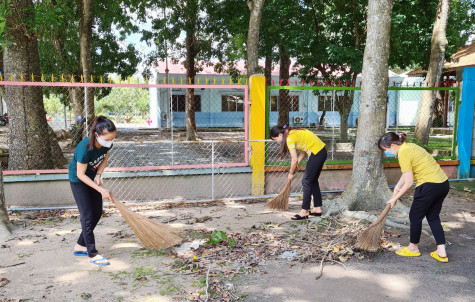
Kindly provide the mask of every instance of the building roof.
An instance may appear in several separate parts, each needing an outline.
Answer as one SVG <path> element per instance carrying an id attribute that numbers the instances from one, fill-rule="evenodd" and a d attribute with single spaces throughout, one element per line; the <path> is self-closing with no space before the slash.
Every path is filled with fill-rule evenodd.
<path id="1" fill-rule="evenodd" d="M 228 73 L 220 73 L 215 71 L 214 64 L 207 64 L 203 62 L 199 62 L 202 70 L 196 73 L 199 75 L 210 75 L 208 76 L 217 75 L 225 75 Z M 169 74 L 182 75 L 186 75 L 186 70 L 182 62 L 174 63 L 170 61 L 168 63 Z M 246 66 L 244 61 L 240 61 L 236 63 L 236 69 L 242 74 L 246 74 L 247 70 Z M 166 64 L 164 61 L 157 61 L 157 72 L 160 74 L 165 74 Z M 271 73 L 272 76 L 279 76 L 280 64 L 273 64 L 273 69 Z M 399 75 L 389 70 L 387 75 L 390 77 L 398 77 Z M 298 69 L 298 65 L 294 64 L 291 64 L 290 71 L 291 72 Z M 335 72 L 334 75 L 338 77 L 342 72 Z M 258 64 L 263 68 L 262 64 Z M 357 77 L 361 77 L 360 73 Z"/>
<path id="2" fill-rule="evenodd" d="M 449 62 L 445 61 L 443 67 L 450 71 L 460 68 L 472 66 L 475 66 L 475 41 L 472 44 L 461 47 L 458 51 L 451 56 L 451 61 Z M 425 77 L 427 71 L 421 68 L 417 68 L 405 74 L 410 77 Z"/>
<path id="3" fill-rule="evenodd" d="M 445 62 L 444 67 L 449 70 L 450 70 L 463 67 L 475 66 L 475 42 L 472 43 L 472 44 L 461 47 L 458 51 L 451 56 L 451 62 Z"/>

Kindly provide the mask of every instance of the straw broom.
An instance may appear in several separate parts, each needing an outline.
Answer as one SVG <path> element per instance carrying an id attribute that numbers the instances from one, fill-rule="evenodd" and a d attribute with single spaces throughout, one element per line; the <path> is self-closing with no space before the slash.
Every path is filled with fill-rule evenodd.
<path id="1" fill-rule="evenodd" d="M 287 211 L 288 207 L 289 197 L 291 189 L 291 182 L 289 179 L 287 183 L 285 186 L 279 194 L 275 197 L 266 203 L 266 206 L 271 209 Z"/>
<path id="2" fill-rule="evenodd" d="M 150 219 L 144 217 L 132 211 L 123 203 L 111 197 L 112 201 L 119 210 L 126 221 L 144 246 L 150 250 L 166 248 L 178 244 L 182 239 L 176 235 L 172 228 L 164 224 L 156 222 Z"/>
<path id="3" fill-rule="evenodd" d="M 379 248 L 380 244 L 381 236 L 383 228 L 385 224 L 388 213 L 391 208 L 390 204 L 387 204 L 385 208 L 379 217 L 365 230 L 358 236 L 356 246 L 362 250 L 371 251 L 375 251 Z"/>

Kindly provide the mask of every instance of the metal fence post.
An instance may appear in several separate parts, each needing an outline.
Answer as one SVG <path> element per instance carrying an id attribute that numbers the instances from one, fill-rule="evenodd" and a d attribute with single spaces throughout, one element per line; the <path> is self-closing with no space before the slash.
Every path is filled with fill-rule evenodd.
<path id="1" fill-rule="evenodd" d="M 85 112 L 85 126 L 84 128 L 85 134 L 87 137 L 88 131 L 88 115 L 87 98 L 87 87 L 84 87 L 84 96 Z"/>
<path id="2" fill-rule="evenodd" d="M 212 173 L 211 190 L 211 199 L 214 200 L 214 170 L 215 152 L 215 141 L 211 142 L 211 146 L 212 156 L 211 154 L 212 160 L 211 169 Z"/>
<path id="3" fill-rule="evenodd" d="M 65 125 L 65 129 L 66 131 L 68 127 L 67 126 L 67 114 L 66 105 L 64 105 L 64 119 Z"/>

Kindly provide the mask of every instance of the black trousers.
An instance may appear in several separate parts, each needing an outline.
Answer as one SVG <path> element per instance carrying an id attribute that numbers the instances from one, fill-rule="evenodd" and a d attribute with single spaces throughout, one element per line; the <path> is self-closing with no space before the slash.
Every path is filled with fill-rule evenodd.
<path id="1" fill-rule="evenodd" d="M 313 194 L 314 204 L 315 207 L 322 207 L 322 198 L 318 180 L 325 161 L 327 157 L 327 150 L 324 148 L 316 154 L 313 154 L 309 156 L 308 160 L 302 181 L 303 194 L 303 198 L 302 209 L 310 210 L 311 197 Z"/>
<path id="2" fill-rule="evenodd" d="M 416 188 L 412 205 L 409 213 L 410 223 L 410 242 L 415 244 L 419 243 L 422 229 L 422 221 L 424 217 L 426 217 L 437 244 L 438 245 L 445 244 L 445 238 L 439 215 L 440 215 L 442 204 L 449 191 L 449 183 L 448 180 L 443 183 L 425 183 Z"/>
<path id="3" fill-rule="evenodd" d="M 102 195 L 97 191 L 82 182 L 70 182 L 71 189 L 79 210 L 82 229 L 82 231 L 76 243 L 87 248 L 88 255 L 90 258 L 95 257 L 98 253 L 95 244 L 94 230 L 102 215 L 103 207 Z"/>

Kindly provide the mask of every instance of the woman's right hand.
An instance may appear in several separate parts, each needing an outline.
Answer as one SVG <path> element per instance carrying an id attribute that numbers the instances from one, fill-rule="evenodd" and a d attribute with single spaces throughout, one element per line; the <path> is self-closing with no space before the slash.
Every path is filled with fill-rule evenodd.
<path id="1" fill-rule="evenodd" d="M 394 196 L 398 194 L 401 188 L 397 186 L 395 186 L 393 192 L 392 196 Z"/>
<path id="2" fill-rule="evenodd" d="M 102 196 L 102 198 L 109 200 L 111 200 L 112 196 L 112 192 L 110 190 L 103 188 L 102 188 L 100 192 Z"/>
<path id="3" fill-rule="evenodd" d="M 292 181 L 294 178 L 294 174 L 289 173 L 288 176 L 288 181 Z"/>

